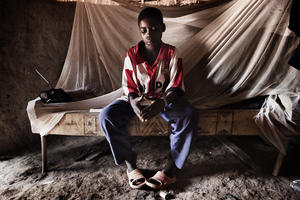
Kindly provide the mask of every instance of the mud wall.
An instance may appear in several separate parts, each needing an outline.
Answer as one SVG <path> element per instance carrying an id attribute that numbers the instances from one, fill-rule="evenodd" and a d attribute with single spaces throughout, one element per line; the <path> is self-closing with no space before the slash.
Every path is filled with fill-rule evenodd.
<path id="1" fill-rule="evenodd" d="M 11 152 L 21 151 L 25 148 L 31 148 L 32 146 L 39 145 L 39 135 L 32 134 L 26 111 L 27 102 L 35 97 L 43 90 L 48 89 L 46 84 L 40 79 L 34 71 L 36 64 L 39 71 L 47 77 L 47 79 L 55 85 L 59 77 L 67 53 L 72 27 L 76 4 L 74 3 L 65 3 L 52 0 L 1 0 L 0 5 L 0 89 L 1 93 L 0 98 L 0 154 Z"/>

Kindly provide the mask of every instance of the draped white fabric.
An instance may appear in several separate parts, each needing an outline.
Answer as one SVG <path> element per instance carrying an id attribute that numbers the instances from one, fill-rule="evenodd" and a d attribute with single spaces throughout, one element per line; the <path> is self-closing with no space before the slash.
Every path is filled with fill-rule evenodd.
<path id="1" fill-rule="evenodd" d="M 167 8 L 161 7 L 167 28 L 162 40 L 177 47 L 183 57 L 186 94 L 191 103 L 198 109 L 213 108 L 260 95 L 292 93 L 300 86 L 299 71 L 291 67 L 287 63 L 293 51 L 297 47 L 296 37 L 288 28 L 289 11 L 291 4 L 291 0 L 232 0 L 216 6 L 212 7 L 189 10 L 178 7 Z M 134 45 L 141 39 L 138 31 L 137 20 L 138 13 L 143 8 L 124 5 L 118 1 L 119 5 L 107 5 L 99 4 L 100 0 L 95 0 L 91 2 L 77 2 L 72 34 L 69 49 L 62 72 L 56 87 L 71 91 L 81 90 L 100 97 L 76 102 L 53 104 L 43 104 L 35 100 L 29 102 L 27 109 L 33 132 L 47 134 L 62 117 L 64 112 L 68 112 L 76 110 L 86 110 L 90 108 L 103 107 L 121 95 L 121 73 L 123 66 L 123 59 L 128 48 Z"/>
<path id="2" fill-rule="evenodd" d="M 286 93 L 279 95 L 271 95 L 267 98 L 258 114 L 255 118 L 255 121 L 265 136 L 281 153 L 286 154 L 288 143 L 288 136 L 294 136 L 300 134 L 294 128 L 293 124 L 299 124 L 300 116 L 299 118 L 300 113 L 299 106 L 300 95 L 299 91 L 294 93 Z"/>

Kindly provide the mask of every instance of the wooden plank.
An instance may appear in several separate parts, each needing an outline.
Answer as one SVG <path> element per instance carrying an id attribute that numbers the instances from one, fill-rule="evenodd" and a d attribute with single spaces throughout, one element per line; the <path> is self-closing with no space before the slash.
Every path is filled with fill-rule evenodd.
<path id="1" fill-rule="evenodd" d="M 100 133 L 100 134 L 102 133 L 100 130 L 98 134 L 98 132 L 97 128 L 98 120 L 97 115 L 89 114 L 91 113 L 87 113 L 85 114 L 84 115 L 84 135 L 89 136 L 97 136 Z"/>
<path id="2" fill-rule="evenodd" d="M 259 111 L 257 110 L 203 110 L 199 111 L 198 130 L 198 135 L 258 135 L 260 132 L 253 120 L 254 115 Z M 62 119 L 48 134 L 63 135 L 71 135 L 78 136 L 82 135 L 87 136 L 104 136 L 99 125 L 98 118 L 99 112 L 79 112 L 77 113 L 67 113 Z M 159 116 L 146 123 L 142 123 L 136 117 L 128 124 L 128 134 L 134 136 L 165 136 L 169 134 L 171 130 L 170 125 L 167 123 Z"/>
<path id="3" fill-rule="evenodd" d="M 231 111 L 228 111 L 224 112 L 218 112 L 217 118 L 217 122 L 216 135 L 231 135 L 232 133 L 233 116 L 233 112 Z"/>
<path id="4" fill-rule="evenodd" d="M 217 112 L 213 111 L 199 111 L 199 116 L 198 125 L 198 134 L 201 135 L 215 135 L 216 131 L 217 117 Z"/>
<path id="5" fill-rule="evenodd" d="M 132 136 L 168 136 L 171 130 L 170 125 L 160 116 L 158 116 L 152 119 L 147 122 L 141 122 L 136 116 L 129 124 L 128 129 L 128 133 Z"/>
<path id="6" fill-rule="evenodd" d="M 255 123 L 254 118 L 254 116 L 260 111 L 258 110 L 234 110 L 233 123 L 234 121 L 233 126 L 232 135 L 259 135 L 261 132 Z"/>
<path id="7" fill-rule="evenodd" d="M 84 113 L 67 113 L 62 119 L 49 133 L 49 134 L 62 135 L 84 135 Z"/>

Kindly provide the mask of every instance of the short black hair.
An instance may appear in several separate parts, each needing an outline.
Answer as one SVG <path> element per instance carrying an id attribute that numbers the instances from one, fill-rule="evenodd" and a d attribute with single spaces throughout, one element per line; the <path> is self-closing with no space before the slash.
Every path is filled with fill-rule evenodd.
<path id="1" fill-rule="evenodd" d="M 146 18 L 154 18 L 160 22 L 162 25 L 163 23 L 163 17 L 162 13 L 158 8 L 152 7 L 148 7 L 144 8 L 139 14 L 138 19 L 138 24 L 140 24 L 140 21 Z"/>

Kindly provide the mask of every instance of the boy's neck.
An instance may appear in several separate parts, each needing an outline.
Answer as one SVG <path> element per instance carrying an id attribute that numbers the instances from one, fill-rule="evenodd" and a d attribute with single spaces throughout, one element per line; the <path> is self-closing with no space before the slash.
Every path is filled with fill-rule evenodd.
<path id="1" fill-rule="evenodd" d="M 142 49 L 141 47 L 142 52 L 141 50 L 141 55 L 145 60 L 146 61 L 151 65 L 154 64 L 155 61 L 159 53 L 162 43 L 161 41 L 160 44 L 156 46 L 154 46 L 146 45 L 143 41 L 141 44 Z"/>
<path id="2" fill-rule="evenodd" d="M 143 43 L 142 42 L 142 46 L 140 54 L 144 59 L 147 62 L 151 65 L 153 65 L 158 56 L 161 46 L 162 42 L 161 41 L 160 45 L 156 46 L 150 46 L 146 45 Z"/>
<path id="3" fill-rule="evenodd" d="M 144 42 L 144 48 L 145 52 L 151 54 L 155 54 L 159 52 L 162 42 L 158 43 L 160 44 L 154 45 L 146 45 Z"/>

